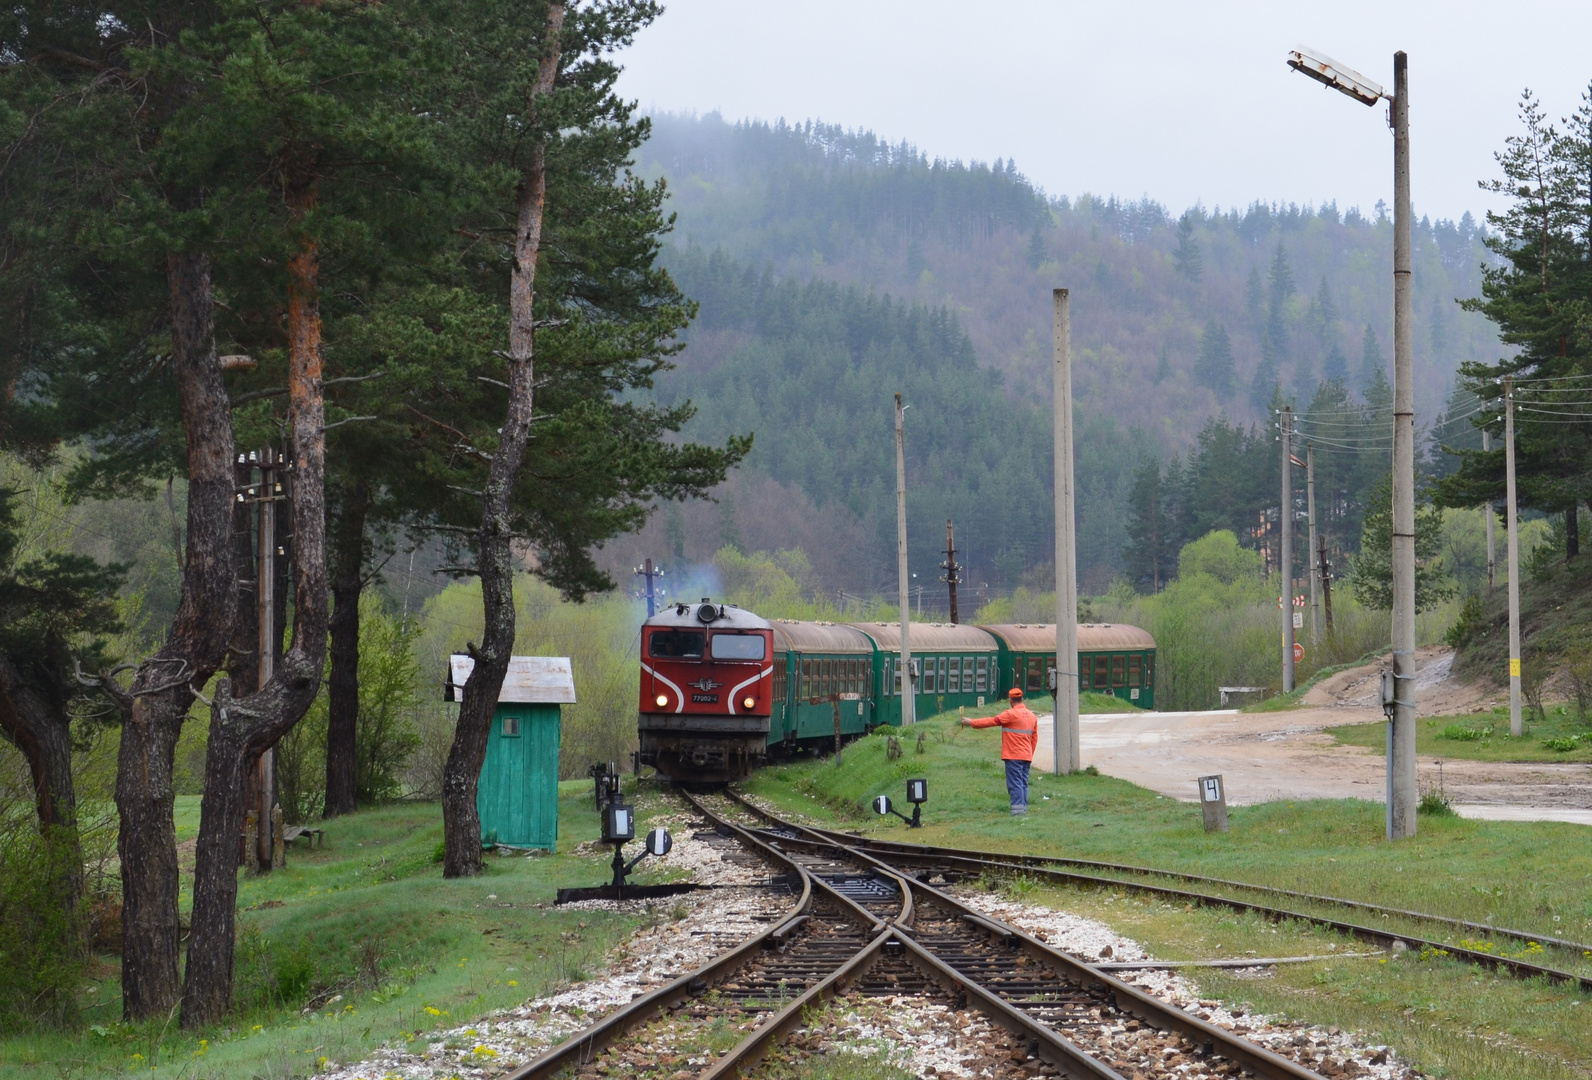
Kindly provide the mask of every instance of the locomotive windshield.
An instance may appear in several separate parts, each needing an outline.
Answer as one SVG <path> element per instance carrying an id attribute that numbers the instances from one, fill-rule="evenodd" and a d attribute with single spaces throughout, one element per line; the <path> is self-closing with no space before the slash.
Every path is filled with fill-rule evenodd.
<path id="1" fill-rule="evenodd" d="M 718 633 L 714 635 L 711 645 L 712 659 L 719 660 L 761 661 L 765 656 L 765 640 L 761 635 L 751 634 Z"/>
<path id="2" fill-rule="evenodd" d="M 703 631 L 666 629 L 655 631 L 649 639 L 649 655 L 654 658 L 665 659 L 702 659 L 706 635 Z"/>

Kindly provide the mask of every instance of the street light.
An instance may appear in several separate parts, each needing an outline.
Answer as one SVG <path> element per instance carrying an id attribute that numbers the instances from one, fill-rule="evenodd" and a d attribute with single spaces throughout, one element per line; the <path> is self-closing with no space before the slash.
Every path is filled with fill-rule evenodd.
<path id="1" fill-rule="evenodd" d="M 1392 708 L 1387 755 L 1388 781 L 1387 834 L 1390 839 L 1416 835 L 1415 670 L 1414 434 L 1411 242 L 1407 56 L 1401 51 L 1394 53 L 1394 87 L 1391 96 L 1376 82 L 1324 55 L 1301 46 L 1288 53 L 1288 66 L 1368 106 L 1384 98 L 1390 101 L 1394 143 L 1394 386 L 1393 547 Z"/>
<path id="2" fill-rule="evenodd" d="M 1369 106 L 1388 96 L 1381 85 L 1325 55 L 1301 45 L 1290 51 L 1287 62 L 1290 67 Z"/>

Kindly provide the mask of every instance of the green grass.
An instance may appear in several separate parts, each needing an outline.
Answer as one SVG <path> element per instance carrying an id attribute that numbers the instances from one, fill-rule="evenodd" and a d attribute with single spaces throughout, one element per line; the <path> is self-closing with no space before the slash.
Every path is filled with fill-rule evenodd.
<path id="1" fill-rule="evenodd" d="M 924 723 L 924 752 L 887 761 L 882 738 L 863 739 L 847 753 L 843 769 L 815 761 L 763 770 L 747 787 L 778 806 L 871 835 L 990 851 L 1031 852 L 1159 867 L 1444 914 L 1592 942 L 1592 852 L 1585 827 L 1558 823 L 1510 823 L 1422 817 L 1418 837 L 1394 844 L 1383 840 L 1383 807 L 1358 800 L 1279 802 L 1232 809 L 1230 834 L 1205 834 L 1198 808 L 1104 776 L 1034 777 L 1027 818 L 1009 817 L 1001 769 L 994 745 L 943 720 Z M 1203 992 L 1312 1021 L 1367 1029 L 1434 1075 L 1525 1078 L 1583 1075 L 1592 1064 L 1592 1024 L 1580 990 L 1515 981 L 1444 959 L 1413 956 L 1381 964 L 1374 960 L 1291 966 L 1266 981 L 1200 973 Z M 1026 886 L 1074 910 L 1100 918 L 1170 958 L 1206 958 L 1255 951 L 1264 955 L 1306 954 L 1351 944 L 1305 928 L 1271 926 L 1219 910 L 1143 901 L 1125 889 L 1052 889 L 1031 882 Z M 908 776 L 927 776 L 930 787 L 921 831 L 865 809 L 874 794 L 901 795 Z M 1592 959 L 1549 949 L 1541 962 L 1592 974 Z M 1377 919 L 1380 925 L 1441 940 L 1451 938 L 1442 928 Z M 1354 921 L 1371 917 L 1324 906 L 1319 912 Z M 1523 946 L 1501 941 L 1494 946 L 1516 952 Z"/>
<path id="2" fill-rule="evenodd" d="M 1592 726 L 1577 721 L 1569 707 L 1549 707 L 1545 719 L 1525 721 L 1520 739 L 1509 734 L 1509 716 L 1507 708 L 1486 713 L 1419 719 L 1417 726 L 1417 753 L 1439 757 L 1512 762 L 1592 762 Z M 1380 751 L 1385 747 L 1385 722 L 1338 726 L 1326 729 L 1340 744 L 1371 747 Z"/>
<path id="3" fill-rule="evenodd" d="M 605 855 L 583 858 L 569 853 L 578 843 L 599 835 L 589 780 L 561 784 L 559 854 L 545 857 L 488 857 L 483 877 L 445 882 L 433 857 L 441 837 L 441 809 L 435 804 L 397 804 L 325 822 L 325 848 L 290 853 L 286 870 L 242 879 L 239 897 L 238 1012 L 224 1026 L 190 1035 L 171 1022 L 121 1025 L 117 956 L 99 957 L 97 979 L 82 992 L 85 1027 L 73 1032 L 0 1033 L 0 1078 L 98 1076 L 126 1073 L 188 1079 L 311 1076 L 320 1060 L 355 1061 L 388 1039 L 413 1039 L 546 993 L 603 970 L 605 954 L 639 923 L 638 917 L 551 907 L 558 887 L 603 884 L 608 876 Z M 179 839 L 197 824 L 194 808 L 178 805 Z M 655 794 L 636 800 L 643 819 L 665 803 Z M 661 873 L 642 864 L 637 880 Z M 309 1001 L 320 1005 L 308 1016 L 301 1011 Z"/>
<path id="4" fill-rule="evenodd" d="M 1535 657 L 1551 672 L 1567 656 L 1592 643 L 1592 559 L 1582 557 L 1566 564 L 1561 557 L 1540 575 L 1522 574 L 1520 596 L 1522 655 L 1530 665 Z M 1485 677 L 1500 685 L 1508 685 L 1508 619 L 1507 590 L 1501 587 L 1486 599 L 1483 618 L 1456 652 L 1453 674 L 1464 679 Z"/>
<path id="5" fill-rule="evenodd" d="M 1080 714 L 1126 713 L 1144 711 L 1134 703 L 1106 694 L 1089 691 L 1080 693 Z M 1003 697 L 988 702 L 983 706 L 947 710 L 923 718 L 924 722 L 936 720 L 954 720 L 960 716 L 975 718 L 995 715 L 1009 707 L 1009 702 Z M 1054 699 L 1049 693 L 1025 698 L 1025 703 L 1037 716 L 1054 712 Z"/>

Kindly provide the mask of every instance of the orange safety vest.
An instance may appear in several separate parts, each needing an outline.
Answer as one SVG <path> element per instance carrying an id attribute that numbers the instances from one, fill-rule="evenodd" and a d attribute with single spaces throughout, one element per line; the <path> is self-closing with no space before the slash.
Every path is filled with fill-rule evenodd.
<path id="1" fill-rule="evenodd" d="M 1037 743 L 1038 718 L 1025 704 L 1019 704 L 992 717 L 976 718 L 968 722 L 971 727 L 982 728 L 998 726 L 1002 727 L 1002 760 L 1032 761 Z"/>

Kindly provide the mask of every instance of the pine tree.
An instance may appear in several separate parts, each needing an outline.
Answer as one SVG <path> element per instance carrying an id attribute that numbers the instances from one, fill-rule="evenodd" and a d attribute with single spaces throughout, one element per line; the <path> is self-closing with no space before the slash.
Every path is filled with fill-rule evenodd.
<path id="1" fill-rule="evenodd" d="M 1235 373 L 1235 364 L 1230 340 L 1225 328 L 1213 318 L 1208 320 L 1200 335 L 1199 352 L 1194 371 L 1195 378 L 1198 383 L 1210 389 L 1222 400 L 1232 396 Z"/>
<path id="2" fill-rule="evenodd" d="M 1128 540 L 1122 551 L 1124 569 L 1129 578 L 1141 592 L 1159 592 L 1170 568 L 1165 562 L 1167 545 L 1170 538 L 1165 509 L 1160 464 L 1153 458 L 1145 457 L 1135 471 L 1129 501 L 1126 528 Z"/>
<path id="3" fill-rule="evenodd" d="M 1246 312 L 1249 318 L 1250 327 L 1257 335 L 1264 331 L 1266 316 L 1266 295 L 1262 276 L 1257 266 L 1252 266 L 1246 282 L 1245 293 Z"/>
<path id="4" fill-rule="evenodd" d="M 1191 210 L 1180 217 L 1176 231 L 1177 245 L 1173 255 L 1176 272 L 1191 282 L 1199 282 L 1203 272 L 1203 260 L 1200 242 L 1194 234 L 1193 215 Z"/>
<path id="5" fill-rule="evenodd" d="M 1587 297 L 1592 295 L 1592 108 L 1592 87 L 1561 133 L 1547 122 L 1542 106 L 1527 91 L 1519 107 L 1524 133 L 1507 138 L 1504 152 L 1497 155 L 1504 177 L 1489 182 L 1487 188 L 1512 200 L 1504 211 L 1488 214 L 1494 233 L 1485 241 L 1499 260 L 1483 269 L 1483 296 L 1462 302 L 1465 309 L 1480 312 L 1498 326 L 1500 339 L 1517 348 L 1516 354 L 1495 364 L 1467 363 L 1461 366 L 1466 386 L 1485 402 L 1497 403 L 1504 375 L 1527 380 L 1516 389 L 1515 457 L 1520 505 L 1563 516 L 1565 558 L 1579 554 L 1579 507 L 1592 496 L 1592 426 L 1575 420 L 1585 414 L 1564 391 L 1592 372 L 1592 336 L 1586 332 Z M 1503 495 L 1502 453 L 1463 452 L 1460 469 L 1436 484 L 1436 498 L 1446 506 L 1473 506 Z M 1499 409 L 1488 408 L 1495 442 L 1500 434 Z"/>
<path id="6" fill-rule="evenodd" d="M 1392 609 L 1392 497 L 1391 474 L 1385 473 L 1370 492 L 1358 554 L 1352 559 L 1349 577 L 1356 599 L 1366 607 L 1386 611 Z M 1443 564 L 1441 556 L 1443 513 L 1423 493 L 1417 503 L 1415 516 L 1416 612 L 1429 610 L 1454 596 L 1456 586 Z"/>
<path id="7" fill-rule="evenodd" d="M 1387 379 L 1386 372 L 1387 362 L 1380 349 L 1377 337 L 1370 324 L 1365 325 L 1362 341 L 1362 356 L 1358 380 L 1361 391 L 1366 393 L 1379 378 L 1384 384 Z"/>

